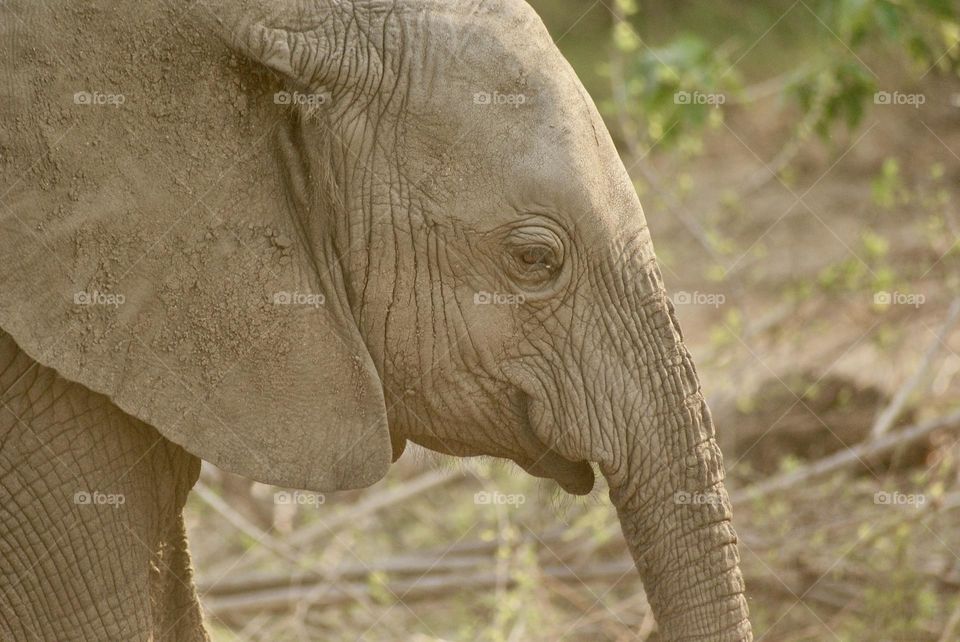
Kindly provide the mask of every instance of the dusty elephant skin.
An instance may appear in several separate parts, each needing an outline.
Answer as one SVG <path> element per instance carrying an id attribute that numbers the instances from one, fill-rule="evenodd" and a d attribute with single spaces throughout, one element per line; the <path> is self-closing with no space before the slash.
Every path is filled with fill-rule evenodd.
<path id="1" fill-rule="evenodd" d="M 179 523 L 184 494 L 195 478 L 197 457 L 260 481 L 320 491 L 364 487 L 381 478 L 408 440 L 451 455 L 500 455 L 578 495 L 592 490 L 594 462 L 609 482 L 613 501 L 665 639 L 749 640 L 751 635 L 731 513 L 712 421 L 659 273 L 639 201 L 594 105 L 530 8 L 520 1 L 467 2 L 294 0 L 257 3 L 222 0 L 128 3 L 7 0 L 0 4 L 0 318 L 8 383 L 1 387 L 0 495 L 5 516 L 22 503 L 21 521 L 3 521 L 0 573 L 16 582 L 30 559 L 50 556 L 22 586 L 29 599 L 0 599 L 0 637 L 52 639 L 202 639 L 182 537 L 160 526 Z M 33 476 L 19 470 L 24 458 L 43 456 L 33 438 L 77 475 L 49 464 Z M 70 609 L 44 620 L 36 609 L 67 594 Z M 94 477 L 90 463 L 102 449 L 113 466 Z M 159 554 L 175 581 L 147 573 Z M 81 524 L 87 536 L 56 537 L 70 522 Z M 105 509 L 102 502 L 128 493 L 124 505 Z M 86 507 L 75 492 L 103 493 Z M 93 565 L 71 571 L 70 559 Z M 98 557 L 106 545 L 116 559 Z M 72 590 L 82 580 L 94 590 Z"/>
<path id="2" fill-rule="evenodd" d="M 0 504 L 0 640 L 141 639 L 187 640 L 205 638 L 192 581 L 181 510 L 200 470 L 200 460 L 163 438 L 152 428 L 124 414 L 105 397 L 67 380 L 24 355 L 8 335 L 0 334 L 0 390 L 4 391 L 0 420 L 0 492 L 3 500 Z"/>

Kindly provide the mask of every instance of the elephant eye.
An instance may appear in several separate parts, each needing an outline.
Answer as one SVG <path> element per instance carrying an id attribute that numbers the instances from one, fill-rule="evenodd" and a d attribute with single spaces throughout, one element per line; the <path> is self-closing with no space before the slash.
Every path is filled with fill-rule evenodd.
<path id="1" fill-rule="evenodd" d="M 527 243 L 513 248 L 510 253 L 511 272 L 514 280 L 520 285 L 530 288 L 536 288 L 548 282 L 560 271 L 562 260 L 557 250 L 549 245 Z"/>
<path id="2" fill-rule="evenodd" d="M 528 246 L 520 249 L 519 254 L 519 260 L 525 267 L 533 269 L 538 268 L 553 269 L 553 254 L 549 247 L 537 246 Z"/>
<path id="3" fill-rule="evenodd" d="M 564 244 L 559 234 L 547 226 L 528 223 L 510 229 L 505 238 L 505 256 L 508 275 L 515 284 L 528 293 L 540 292 L 551 283 L 561 273 L 564 262 Z"/>
<path id="4" fill-rule="evenodd" d="M 539 245 L 528 245 L 517 248 L 512 252 L 513 278 L 521 286 L 536 288 L 550 280 L 557 270 L 558 266 L 558 261 L 553 251 L 550 247 Z"/>

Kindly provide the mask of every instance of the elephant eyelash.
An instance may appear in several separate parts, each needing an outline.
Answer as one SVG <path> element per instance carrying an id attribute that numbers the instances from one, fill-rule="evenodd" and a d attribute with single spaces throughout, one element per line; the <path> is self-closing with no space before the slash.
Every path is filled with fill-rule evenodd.
<path id="1" fill-rule="evenodd" d="M 502 239 L 506 272 L 515 285 L 532 295 L 546 292 L 563 270 L 565 258 L 564 234 L 542 218 L 531 216 L 527 221 L 506 229 Z"/>
<path id="2" fill-rule="evenodd" d="M 555 277 L 560 270 L 561 262 L 556 250 L 548 245 L 527 243 L 516 247 L 511 250 L 509 259 L 511 276 L 518 285 L 525 288 L 537 288 L 541 287 Z"/>
<path id="3" fill-rule="evenodd" d="M 540 268 L 552 271 L 556 269 L 558 261 L 553 250 L 549 247 L 538 245 L 529 245 L 518 248 L 515 252 L 514 256 L 523 268 L 527 269 Z"/>

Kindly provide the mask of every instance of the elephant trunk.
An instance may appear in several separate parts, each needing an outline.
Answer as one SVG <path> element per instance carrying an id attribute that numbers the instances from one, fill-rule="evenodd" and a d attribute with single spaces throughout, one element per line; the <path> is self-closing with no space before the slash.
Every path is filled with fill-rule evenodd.
<path id="1" fill-rule="evenodd" d="M 619 443 L 618 454 L 601 463 L 624 533 L 664 640 L 752 640 L 748 613 L 729 498 L 723 484 L 723 465 L 709 409 L 704 401 L 695 369 L 682 340 L 672 304 L 661 292 L 641 306 L 642 337 L 640 379 L 625 393 L 634 411 L 622 414 L 613 430 Z"/>
<path id="2" fill-rule="evenodd" d="M 626 479 L 648 479 L 644 487 L 627 481 L 611 487 L 610 496 L 617 510 L 623 532 L 643 581 L 650 604 L 664 640 L 744 641 L 752 639 L 742 577 L 738 565 L 737 537 L 732 527 L 729 499 L 719 477 L 721 462 L 715 442 L 711 439 L 673 456 L 663 456 L 664 464 L 658 471 L 648 470 L 646 477 L 627 466 Z M 683 408 L 684 419 L 694 424 L 702 421 L 698 416 L 706 416 L 706 407 L 700 402 L 702 408 Z"/>

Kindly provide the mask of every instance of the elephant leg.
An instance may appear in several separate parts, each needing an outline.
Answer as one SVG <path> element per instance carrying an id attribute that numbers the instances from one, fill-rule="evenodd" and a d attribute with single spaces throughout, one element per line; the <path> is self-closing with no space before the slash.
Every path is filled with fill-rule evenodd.
<path id="1" fill-rule="evenodd" d="M 206 640 L 193 584 L 181 512 L 188 493 L 199 475 L 200 461 L 160 435 L 156 430 L 122 412 L 102 395 L 94 393 L 28 358 L 7 334 L 0 332 L 0 640 Z"/>

